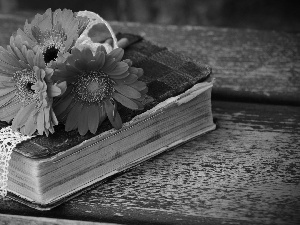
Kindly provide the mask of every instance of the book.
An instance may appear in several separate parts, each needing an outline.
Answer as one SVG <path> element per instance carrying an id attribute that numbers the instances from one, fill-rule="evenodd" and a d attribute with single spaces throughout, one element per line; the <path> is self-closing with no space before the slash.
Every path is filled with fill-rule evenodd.
<path id="1" fill-rule="evenodd" d="M 119 34 L 118 38 L 127 37 L 131 45 L 125 49 L 124 59 L 128 58 L 133 61 L 133 65 L 144 70 L 144 76 L 140 79 L 146 83 L 149 89 L 144 102 L 145 107 L 143 111 L 133 111 L 124 107 L 118 110 L 124 123 L 120 130 L 113 129 L 109 122 L 105 121 L 98 130 L 96 134 L 89 133 L 83 136 L 79 135 L 77 131 L 65 132 L 63 124 L 56 126 L 54 134 L 47 136 L 37 136 L 21 143 L 14 149 L 9 163 L 8 174 L 8 197 L 34 208 L 41 210 L 48 210 L 74 197 L 99 185 L 108 177 L 126 170 L 140 163 L 193 138 L 215 129 L 211 108 L 211 93 L 213 82 L 210 77 L 211 71 L 209 66 L 203 65 L 182 55 L 152 43 L 138 36 L 130 34 Z M 4 123 L 0 123 L 1 128 L 8 125 Z"/>

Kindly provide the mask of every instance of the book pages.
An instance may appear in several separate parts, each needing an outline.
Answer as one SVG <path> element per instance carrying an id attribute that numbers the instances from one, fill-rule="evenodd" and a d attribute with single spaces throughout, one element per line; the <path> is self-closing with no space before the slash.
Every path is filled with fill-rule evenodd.
<path id="1" fill-rule="evenodd" d="M 10 126 L 6 127 L 5 127 L 0 130 L 0 196 L 5 197 L 7 193 L 7 187 L 8 173 L 9 159 L 10 161 L 12 151 L 16 146 L 18 144 L 33 137 L 34 136 L 26 136 L 21 134 L 21 133 L 13 131 L 12 130 Z"/>

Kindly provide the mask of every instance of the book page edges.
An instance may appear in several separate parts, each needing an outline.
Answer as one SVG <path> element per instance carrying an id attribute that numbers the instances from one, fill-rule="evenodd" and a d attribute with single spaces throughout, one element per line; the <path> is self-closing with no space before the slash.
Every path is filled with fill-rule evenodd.
<path id="1" fill-rule="evenodd" d="M 134 117 L 128 122 L 124 123 L 122 128 L 120 130 L 112 129 L 104 132 L 94 137 L 84 141 L 78 145 L 75 146 L 65 151 L 57 153 L 57 154 L 51 157 L 42 159 L 32 159 L 34 162 L 35 160 L 40 163 L 44 163 L 50 161 L 56 162 L 62 160 L 70 154 L 77 150 L 81 151 L 84 148 L 88 147 L 92 143 L 99 142 L 112 136 L 127 130 L 134 125 L 139 123 L 148 118 L 155 115 L 162 111 L 166 108 L 173 104 L 180 105 L 186 103 L 190 101 L 202 93 L 213 87 L 214 79 L 212 81 L 199 83 L 194 85 L 194 86 L 183 93 L 177 96 L 169 98 L 143 113 Z"/>
<path id="2" fill-rule="evenodd" d="M 172 148 L 176 147 L 181 144 L 184 143 L 189 140 L 206 133 L 215 129 L 216 129 L 216 125 L 214 124 L 198 132 L 183 138 L 169 145 L 163 147 L 142 157 L 137 160 L 133 161 L 128 164 L 121 167 L 116 170 L 110 172 L 98 178 L 88 182 L 81 186 L 62 196 L 58 196 L 57 198 L 53 199 L 49 202 L 46 204 L 50 204 L 57 201 L 65 196 L 72 195 L 72 194 L 77 192 L 90 186 L 91 185 L 107 178 L 114 175 L 129 169 L 153 157 L 158 155 L 167 150 L 171 150 Z"/>

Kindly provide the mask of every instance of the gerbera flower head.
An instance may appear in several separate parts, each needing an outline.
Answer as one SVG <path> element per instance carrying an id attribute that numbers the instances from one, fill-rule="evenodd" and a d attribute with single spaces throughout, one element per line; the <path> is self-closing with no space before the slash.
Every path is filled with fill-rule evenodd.
<path id="1" fill-rule="evenodd" d="M 43 54 L 41 51 L 34 52 L 32 49 L 28 49 L 19 35 L 15 37 L 11 37 L 9 46 L 5 49 L 0 46 L 0 120 L 8 122 L 12 121 L 12 130 L 20 130 L 23 135 L 31 135 L 37 130 L 41 136 L 45 131 L 46 136 L 50 132 L 54 132 L 53 126 L 58 124 L 56 117 L 52 108 L 53 97 L 60 95 L 66 90 L 66 83 L 54 84 L 51 79 L 54 70 L 46 67 Z"/>
<path id="2" fill-rule="evenodd" d="M 43 15 L 37 14 L 31 23 L 25 22 L 24 30 L 18 29 L 17 34 L 21 36 L 23 40 L 27 42 L 28 47 L 32 48 L 35 51 L 39 50 L 42 51 L 44 60 L 47 64 L 56 59 L 61 55 L 67 54 L 76 41 L 81 32 L 83 32 L 84 28 L 87 24 L 84 20 L 77 19 L 74 13 L 70 10 L 64 9 L 65 10 L 58 9 L 53 12 L 49 8 Z"/>
<path id="3" fill-rule="evenodd" d="M 68 87 L 66 92 L 57 103 L 54 107 L 55 112 L 59 118 L 65 122 L 65 126 L 66 132 L 77 128 L 81 135 L 87 134 L 88 130 L 92 133 L 96 133 L 98 127 L 107 116 L 112 124 L 116 129 L 122 128 L 122 121 L 117 109 L 117 101 L 129 109 L 137 110 L 143 108 L 141 101 L 144 97 L 147 90 L 146 84 L 138 79 L 143 73 L 143 69 L 131 67 L 132 63 L 130 60 L 121 60 L 125 51 L 120 48 L 115 49 L 108 54 L 104 47 L 100 45 L 94 55 L 88 46 L 82 50 L 74 48 L 65 63 L 60 65 L 58 69 L 54 72 L 53 79 L 60 81 L 67 81 Z"/>

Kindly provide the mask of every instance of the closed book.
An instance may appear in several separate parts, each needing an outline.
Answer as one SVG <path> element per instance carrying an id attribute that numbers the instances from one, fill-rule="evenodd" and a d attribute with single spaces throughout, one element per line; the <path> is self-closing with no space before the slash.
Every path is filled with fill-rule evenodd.
<path id="1" fill-rule="evenodd" d="M 79 135 L 77 131 L 66 132 L 63 125 L 55 126 L 55 133 L 48 136 L 37 136 L 22 142 L 14 149 L 9 162 L 8 175 L 8 197 L 40 210 L 48 210 L 70 199 L 99 185 L 109 177 L 137 165 L 142 162 L 208 131 L 215 129 L 211 108 L 211 92 L 213 83 L 210 77 L 211 71 L 210 67 L 194 61 L 182 55 L 152 43 L 138 36 L 129 34 L 120 34 L 117 38 L 126 37 L 131 44 L 125 50 L 124 59 L 131 59 L 134 66 L 144 69 L 144 75 L 140 79 L 148 84 L 148 92 L 144 102 L 145 108 L 141 111 L 135 111 L 122 107 L 117 108 L 123 121 L 122 129 L 117 130 L 111 127 L 109 121 L 105 121 L 98 130 L 96 134 L 89 133 L 83 136 Z M 2 127 L 8 125 L 4 123 L 0 123 Z"/>

